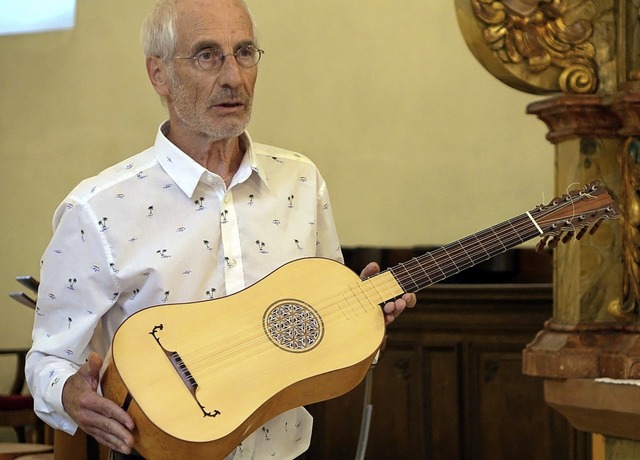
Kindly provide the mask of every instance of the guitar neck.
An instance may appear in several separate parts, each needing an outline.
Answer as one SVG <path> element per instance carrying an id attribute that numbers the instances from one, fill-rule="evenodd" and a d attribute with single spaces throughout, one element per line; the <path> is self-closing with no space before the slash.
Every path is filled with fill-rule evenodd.
<path id="1" fill-rule="evenodd" d="M 489 259 L 541 234 L 530 213 L 526 213 L 454 242 L 395 266 L 388 270 L 393 276 L 404 292 L 415 292 L 444 280 L 449 277 Z"/>
<path id="2" fill-rule="evenodd" d="M 542 236 L 538 249 L 547 245 L 554 247 L 560 242 L 566 243 L 574 237 L 578 240 L 588 231 L 595 232 L 602 221 L 619 218 L 621 214 L 619 208 L 606 189 L 597 180 L 579 190 L 574 190 L 555 198 L 546 205 L 541 205 L 523 214 L 388 269 L 362 282 L 359 289 L 372 303 L 377 304 L 396 298 L 406 292 L 416 292 L 489 259 L 537 236 Z"/>

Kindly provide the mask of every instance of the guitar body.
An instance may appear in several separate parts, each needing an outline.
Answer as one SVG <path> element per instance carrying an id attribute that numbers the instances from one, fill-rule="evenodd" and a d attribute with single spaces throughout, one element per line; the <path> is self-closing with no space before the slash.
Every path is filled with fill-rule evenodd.
<path id="1" fill-rule="evenodd" d="M 210 301 L 152 307 L 134 314 L 121 325 L 113 339 L 111 361 L 102 379 L 103 394 L 129 411 L 136 424 L 134 448 L 150 460 L 222 459 L 250 434 L 270 419 L 294 407 L 336 397 L 354 388 L 364 377 L 383 339 L 385 328 L 381 304 L 406 292 L 416 292 L 537 236 L 542 236 L 538 248 L 580 238 L 588 231 L 594 232 L 603 221 L 618 218 L 620 214 L 615 202 L 600 183 L 595 182 L 579 190 L 575 190 L 509 220 L 400 264 L 364 281 L 349 269 L 335 261 L 317 258 L 301 259 L 285 265 L 248 289 L 227 297 Z"/>
<path id="2" fill-rule="evenodd" d="M 234 295 L 209 301 L 151 307 L 134 314 L 123 323 L 114 336 L 111 361 L 102 379 L 102 388 L 105 396 L 126 408 L 136 423 L 135 448 L 144 457 L 152 459 L 173 459 L 224 458 L 247 436 L 273 417 L 291 408 L 339 396 L 354 388 L 364 377 L 383 339 L 385 329 L 382 311 L 376 302 L 356 292 L 364 283 L 349 269 L 330 259 L 311 258 L 297 260 L 285 265 L 254 285 Z"/>

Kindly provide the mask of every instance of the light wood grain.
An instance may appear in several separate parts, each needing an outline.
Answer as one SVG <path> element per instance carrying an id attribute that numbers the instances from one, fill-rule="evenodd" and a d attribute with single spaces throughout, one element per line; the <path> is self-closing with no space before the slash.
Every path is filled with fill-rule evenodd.
<path id="1" fill-rule="evenodd" d="M 136 448 L 143 456 L 158 459 L 201 458 L 223 458 L 245 437 L 275 416 L 294 407 L 336 397 L 354 388 L 364 377 L 384 337 L 384 320 L 379 304 L 381 295 L 397 295 L 402 291 L 391 275 L 378 279 L 376 285 L 361 281 L 357 275 L 339 263 L 326 259 L 311 258 L 298 260 L 282 267 L 255 285 L 237 294 L 216 300 L 149 308 L 130 317 L 115 334 L 112 350 L 113 360 L 103 378 L 102 385 L 106 396 L 121 404 L 129 392 L 134 400 L 128 410 L 136 423 Z M 265 314 L 271 307 L 284 303 L 304 305 L 316 313 L 322 325 L 322 337 L 310 348 L 292 351 L 275 344 L 265 329 Z M 198 384 L 195 398 L 161 348 L 178 352 Z M 218 411 L 216 417 L 204 417 L 198 402 L 209 412 Z M 162 348 L 150 332 L 161 323 L 162 329 L 157 332 Z"/>

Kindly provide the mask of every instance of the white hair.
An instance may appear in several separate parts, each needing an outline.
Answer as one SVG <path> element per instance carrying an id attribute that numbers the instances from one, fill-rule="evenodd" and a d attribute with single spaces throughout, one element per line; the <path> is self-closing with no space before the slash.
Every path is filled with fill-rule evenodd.
<path id="1" fill-rule="evenodd" d="M 177 16 L 177 6 L 179 1 L 187 1 L 185 0 L 160 0 L 144 21 L 141 30 L 141 40 L 144 53 L 146 57 L 157 57 L 167 62 L 175 56 L 177 40 L 176 22 Z M 257 43 L 257 29 L 254 17 L 244 0 L 235 0 L 246 12 L 250 19 L 254 38 Z"/>

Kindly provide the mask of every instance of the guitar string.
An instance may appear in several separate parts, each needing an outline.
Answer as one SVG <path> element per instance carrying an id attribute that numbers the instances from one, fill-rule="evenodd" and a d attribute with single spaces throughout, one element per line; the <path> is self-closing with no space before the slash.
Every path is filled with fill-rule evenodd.
<path id="1" fill-rule="evenodd" d="M 264 345 L 264 350 L 269 352 L 273 347 L 272 342 L 266 341 L 262 325 L 258 328 L 253 325 L 249 324 L 240 331 L 235 330 L 231 340 L 215 350 L 208 350 L 204 347 L 189 354 L 189 365 L 196 369 L 200 366 L 207 368 L 214 364 L 218 366 L 231 363 L 235 360 L 240 361 L 244 352 L 256 355 L 261 352 L 259 345 Z M 334 324 L 341 319 L 335 320 L 334 316 L 350 317 L 343 311 L 348 307 L 355 312 L 353 305 L 344 305 L 349 303 L 349 288 L 341 291 L 335 292 L 332 297 L 313 299 L 305 299 L 305 302 L 316 306 L 315 309 L 319 312 L 326 310 L 321 316 L 327 322 Z M 351 318 L 355 317 L 352 313 Z"/>
<path id="2" fill-rule="evenodd" d="M 571 207 L 572 211 L 571 216 L 564 219 L 566 224 L 570 226 L 571 230 L 567 233 L 574 234 L 577 228 L 573 220 L 577 216 L 577 211 L 575 205 L 578 199 L 572 199 L 558 205 L 552 209 L 548 210 L 544 209 L 541 211 L 537 217 L 537 219 L 541 224 L 546 225 L 546 224 L 556 222 L 563 219 L 558 219 L 557 217 L 552 219 L 548 219 L 547 216 L 552 216 L 557 213 L 559 207 L 560 208 Z M 453 251 L 448 249 L 456 243 L 452 243 L 452 244 L 436 250 L 428 255 L 432 255 L 436 252 L 440 251 L 445 253 L 445 257 L 441 258 L 442 263 L 438 263 L 438 261 L 434 260 L 439 266 L 440 271 L 446 276 L 444 277 L 450 276 L 443 273 L 446 271 L 450 273 L 456 273 L 460 271 L 455 263 L 452 265 L 448 263 L 447 258 L 452 258 L 451 256 L 452 254 L 458 257 L 461 253 L 459 249 L 453 247 Z M 468 267 L 464 267 L 465 269 L 471 266 L 475 265 L 475 263 L 461 244 L 460 247 L 471 263 Z M 583 198 L 592 199 L 596 197 L 591 193 L 583 192 L 579 198 Z M 526 240 L 530 239 L 538 233 L 531 232 L 531 235 L 527 235 Z M 426 285 L 433 284 L 433 280 L 429 279 L 429 283 Z M 437 282 L 445 278 L 440 277 L 440 279 L 435 278 Z M 407 278 L 405 278 L 400 280 L 407 283 Z M 517 219 L 516 217 L 510 221 L 507 221 L 507 223 L 511 222 Z M 522 226 L 519 225 L 519 229 L 522 230 Z M 484 245 L 481 245 L 483 248 L 488 246 Z M 583 226 L 589 222 L 584 222 Z M 527 224 L 526 222 L 522 222 L 522 224 Z M 424 283 L 424 280 L 421 280 L 421 283 Z M 417 263 L 420 263 L 419 259 Z M 412 261 L 417 259 L 414 258 Z M 420 284 L 415 284 L 418 286 Z"/>
<path id="3" fill-rule="evenodd" d="M 452 272 L 457 273 L 459 267 L 455 264 L 449 264 L 447 258 L 455 258 L 463 261 L 463 267 L 465 258 L 472 264 L 468 267 L 464 267 L 465 269 L 476 264 L 478 260 L 474 260 L 464 246 L 459 245 L 462 250 L 453 245 L 445 246 L 428 254 L 434 258 L 434 261 L 439 267 L 442 274 L 446 276 L 445 272 L 451 273 Z M 472 237 L 478 239 L 478 247 L 481 249 L 479 259 L 483 259 L 482 255 L 483 249 L 488 249 L 493 253 L 497 253 L 502 252 L 499 247 L 492 247 L 486 244 L 482 244 L 480 238 L 485 237 L 489 230 L 493 231 L 497 227 L 492 228 L 466 238 L 460 241 L 468 240 Z M 515 233 L 519 237 L 523 233 L 523 229 L 527 229 L 531 223 L 527 222 L 523 219 L 514 227 Z M 493 238 L 489 234 L 490 242 L 495 240 L 510 243 L 519 243 L 530 239 L 539 232 L 533 232 L 520 239 L 523 241 L 509 241 L 505 239 Z M 523 218 L 526 214 L 519 217 L 498 225 L 504 227 L 508 224 Z M 544 224 L 546 215 L 543 211 L 538 217 L 539 222 Z M 434 254 L 440 252 L 445 253 L 444 257 L 437 258 Z M 485 260 L 493 256 L 488 251 L 484 251 L 486 255 Z M 436 281 L 441 281 L 442 277 L 438 278 L 436 275 Z M 512 234 L 507 227 L 507 233 Z M 566 204 L 562 204 L 560 207 L 566 206 Z M 474 251 L 478 252 L 477 246 Z M 405 278 L 400 281 L 407 281 Z M 421 284 L 425 281 L 421 279 Z M 432 283 L 433 279 L 428 280 Z M 461 258 L 461 255 L 467 256 Z"/>
<path id="4" fill-rule="evenodd" d="M 264 341 L 264 332 L 260 330 L 254 334 L 254 337 L 248 336 L 243 332 L 248 332 L 255 331 L 255 327 L 248 325 L 245 331 L 236 331 L 236 337 L 244 337 L 240 345 L 236 344 L 230 344 L 222 349 L 216 350 L 214 357 L 215 361 L 224 363 L 228 352 L 229 357 L 237 358 L 242 351 L 246 350 L 250 350 L 255 353 L 260 351 L 255 349 L 256 345 Z M 338 304 L 338 308 L 333 309 L 326 312 L 322 317 L 333 320 L 332 316 L 337 314 L 344 315 L 347 319 L 349 316 L 344 311 L 343 302 L 336 299 L 343 299 L 347 306 L 350 306 L 352 311 L 356 311 L 349 299 L 355 299 L 362 309 L 364 304 L 358 295 L 354 295 L 348 291 L 353 290 L 353 286 L 349 286 L 345 291 L 334 293 L 333 297 L 308 301 L 312 305 L 320 305 L 320 310 L 325 310 L 325 304 L 329 306 Z M 364 297 L 367 298 L 372 295 L 365 290 L 365 286 L 373 286 L 373 289 L 369 288 L 370 293 L 377 288 L 375 283 L 369 284 L 359 283 L 360 288 L 364 293 Z M 436 266 L 442 267 L 448 256 L 439 257 L 440 261 L 433 255 Z M 492 245 L 481 245 L 483 249 L 487 248 L 491 251 L 495 250 L 490 246 Z M 521 238 L 514 238 L 514 242 L 520 242 Z M 366 302 L 368 304 L 373 305 L 377 308 L 377 304 Z M 197 360 L 193 366 L 197 366 L 200 360 Z M 503 246 L 501 243 L 494 246 L 499 247 Z M 202 357 L 208 362 L 207 356 Z M 402 275 L 399 281 L 403 282 Z M 273 345 L 267 344 L 270 348 Z"/>
<path id="5" fill-rule="evenodd" d="M 402 268 L 409 263 L 417 262 L 421 270 L 425 273 L 426 277 L 419 277 L 417 282 L 407 271 L 408 276 L 391 272 L 398 278 L 381 284 L 359 282 L 356 286 L 362 291 L 365 302 L 362 301 L 361 297 L 357 294 L 353 294 L 353 286 L 349 286 L 345 291 L 334 293 L 332 297 L 316 300 L 309 300 L 310 305 L 321 305 L 320 311 L 328 308 L 325 306 L 338 306 L 323 314 L 323 318 L 331 319 L 333 322 L 333 315 L 342 315 L 344 319 L 349 320 L 349 315 L 345 314 L 343 302 L 355 313 L 356 309 L 351 304 L 350 299 L 355 299 L 360 308 L 364 309 L 366 305 L 378 308 L 378 304 L 372 303 L 369 299 L 370 297 L 379 298 L 378 286 L 386 290 L 385 284 L 392 285 L 397 282 L 402 286 L 406 286 L 414 283 L 418 287 L 428 281 L 427 286 L 444 279 L 445 278 L 438 279 L 434 282 L 418 258 L 414 258 L 406 263 L 399 266 Z M 459 257 L 462 253 L 473 262 L 469 256 L 469 252 L 461 244 L 462 252 L 459 248 L 447 251 L 447 246 L 426 254 L 433 259 L 437 267 L 446 277 L 458 272 L 459 268 L 455 263 L 451 264 L 448 261 L 453 262 L 452 258 Z M 495 227 L 467 237 L 467 239 L 473 237 L 478 239 L 478 247 L 474 250 L 481 253 L 490 251 L 492 253 L 504 246 L 503 242 L 506 242 L 509 247 L 524 241 L 518 234 L 517 238 L 499 240 L 499 238 L 489 240 L 489 244 L 482 244 L 478 238 L 491 231 L 495 231 Z M 273 346 L 269 342 L 264 342 L 264 333 L 261 327 L 254 337 L 244 338 L 240 347 L 251 351 L 255 353 L 260 351 L 254 348 L 256 344 L 265 343 L 269 349 Z M 553 210 L 541 209 L 543 210 L 536 210 L 537 220 L 542 220 L 548 215 L 555 214 L 558 210 L 567 206 L 575 207 L 575 200 L 571 200 L 556 205 Z M 218 350 L 214 352 L 217 360 L 223 359 L 228 353 L 229 359 L 237 359 L 239 348 L 237 344 L 229 344 L 228 350 Z M 519 222 L 513 229 L 516 233 L 527 228 L 532 222 Z M 246 328 L 246 332 L 255 331 L 255 327 L 250 325 Z M 502 229 L 503 234 L 507 230 L 509 235 L 513 235 L 513 231 L 506 229 Z M 503 223 L 504 224 L 512 222 L 522 216 Z M 245 334 L 238 334 L 237 337 L 241 337 Z M 441 256 L 437 251 L 444 252 Z M 206 354 L 210 356 L 211 352 L 207 352 Z M 497 253 L 504 252 L 500 249 Z M 493 244 L 497 241 L 500 244 Z M 342 299 L 338 302 L 336 299 Z"/>
<path id="6" fill-rule="evenodd" d="M 230 341 L 213 351 L 209 351 L 205 348 L 190 355 L 188 360 L 183 356 L 184 361 L 190 363 L 192 374 L 198 374 L 202 365 L 205 370 L 214 367 L 223 368 L 237 362 L 241 362 L 245 353 L 258 357 L 266 351 L 270 351 L 274 347 L 271 343 L 265 340 L 262 327 L 258 328 L 248 325 L 244 330 L 235 332 Z M 363 301 L 356 296 L 352 296 L 348 291 L 352 289 L 351 285 L 347 290 L 337 292 L 331 297 L 323 299 L 312 299 L 307 302 L 313 305 L 318 305 L 318 311 L 328 310 L 321 315 L 330 325 L 342 320 L 339 316 L 350 317 L 344 313 L 345 304 L 353 311 L 357 310 L 353 306 L 353 298 L 360 306 L 364 305 Z M 367 289 L 375 294 L 375 284 L 359 283 L 367 297 Z M 370 308 L 379 308 L 378 303 L 369 302 Z M 336 307 L 336 303 L 338 308 L 328 308 L 332 306 Z M 368 288 L 368 286 L 374 286 L 374 288 Z M 352 320 L 357 316 L 351 316 Z"/>
<path id="7" fill-rule="evenodd" d="M 471 264 L 469 267 L 462 267 L 465 269 L 476 264 L 478 260 L 474 260 L 469 252 L 460 242 L 473 238 L 478 240 L 480 253 L 485 252 L 488 258 L 492 256 L 486 249 L 492 252 L 504 252 L 496 250 L 489 245 L 482 243 L 479 238 L 490 231 L 494 231 L 499 226 L 505 227 L 522 218 L 523 215 L 479 233 L 426 254 L 431 257 L 441 273 L 448 278 L 449 274 L 461 271 L 453 259 L 460 261 L 460 257 L 463 253 Z M 559 209 L 570 207 L 572 211 L 570 216 L 564 218 L 572 227 L 572 233 L 576 229 L 573 220 L 577 216 L 576 202 L 584 198 L 593 199 L 597 197 L 590 191 L 586 191 L 553 206 L 541 207 L 533 211 L 537 214 L 537 220 L 544 225 L 564 219 L 556 217 L 550 220 L 548 216 L 556 215 Z M 395 270 L 394 275 L 399 278 L 399 282 L 405 286 L 412 283 L 418 288 L 424 287 L 425 277 L 416 282 L 411 273 L 407 272 L 408 276 L 403 276 Z M 419 258 L 415 258 L 410 261 L 399 266 L 403 268 L 410 263 L 417 262 L 420 268 L 426 276 L 427 285 L 434 284 L 434 278 L 439 281 L 445 278 L 438 279 L 437 273 L 433 279 L 425 270 Z M 523 219 L 513 228 L 518 236 L 523 230 L 530 226 L 530 222 Z M 497 238 L 489 241 L 505 241 L 509 244 L 522 242 L 530 239 L 539 232 L 532 232 L 520 241 L 513 241 Z M 438 253 L 444 253 L 443 257 L 438 257 Z M 474 248 L 477 253 L 478 248 Z"/>
<path id="8" fill-rule="evenodd" d="M 431 254 L 430 255 L 438 268 L 443 271 L 443 275 L 446 275 L 445 271 L 451 271 L 451 265 L 449 264 L 444 265 L 448 258 L 451 259 L 451 251 L 445 251 L 445 256 L 439 257 L 441 262 L 438 262 L 438 258 L 435 257 L 435 255 Z M 241 337 L 245 336 L 242 342 L 247 349 L 251 349 L 255 352 L 258 351 L 254 349 L 255 340 L 250 337 L 247 341 L 247 337 L 241 332 L 236 336 Z M 234 344 L 230 344 L 228 348 L 232 351 L 234 356 L 237 357 L 239 351 L 238 346 Z M 318 302 L 312 301 L 312 304 L 324 303 L 328 300 L 329 305 L 335 305 L 336 303 L 335 299 L 323 299 Z M 226 354 L 224 349 L 222 350 L 219 349 L 215 354 L 218 360 L 223 359 Z M 347 305 L 351 305 L 349 301 L 348 302 L 349 297 L 353 297 L 357 299 L 357 296 L 344 296 L 343 293 L 338 292 L 336 297 L 346 297 L 347 301 Z M 398 281 L 402 284 L 407 284 L 407 277 L 400 276 Z M 258 332 L 255 337 L 261 341 L 263 340 L 263 330 Z M 487 248 L 492 252 L 494 249 L 485 245 L 481 244 L 479 245 L 485 253 Z M 349 317 L 345 313 L 343 307 L 338 308 L 342 314 L 347 318 Z M 250 326 L 246 328 L 248 332 L 256 329 Z M 331 316 L 333 311 L 326 312 L 325 318 L 327 315 Z M 499 245 L 494 245 L 500 248 L 500 246 L 504 247 L 501 241 Z M 517 238 L 515 241 L 516 242 L 522 238 Z M 432 277 L 427 276 L 430 281 Z M 375 283 L 371 285 L 375 288 Z M 350 285 L 348 289 L 353 289 Z M 465 255 L 468 255 L 468 252 L 465 252 Z M 362 304 L 362 302 L 358 302 L 358 303 Z M 337 309 L 334 309 L 334 313 Z M 418 261 L 419 265 L 422 266 Z M 456 268 L 454 262 L 454 267 Z M 365 291 L 365 296 L 367 295 Z M 243 348 L 242 346 L 239 348 Z"/>
<path id="9" fill-rule="evenodd" d="M 332 325 L 341 320 L 351 320 L 362 314 L 367 314 L 376 309 L 379 304 L 371 301 L 363 286 L 369 285 L 365 281 L 349 286 L 344 290 L 335 292 L 332 296 L 318 299 L 304 299 L 311 305 L 315 305 L 322 318 Z M 218 365 L 231 362 L 244 352 L 248 352 L 252 354 L 260 353 L 260 349 L 255 346 L 262 344 L 267 352 L 274 347 L 270 342 L 266 341 L 263 329 L 249 325 L 241 331 L 234 333 L 233 342 L 216 349 L 213 357 L 211 351 L 197 352 L 190 356 L 190 361 L 193 366 L 198 366 L 202 363 L 207 367 L 214 363 Z M 353 294 L 354 289 L 361 291 L 364 295 Z M 345 313 L 346 309 L 350 309 L 350 313 Z M 334 316 L 342 317 L 334 320 Z"/>
<path id="10" fill-rule="evenodd" d="M 437 259 L 434 258 L 434 260 L 439 267 L 441 269 L 443 265 L 442 260 L 446 261 L 448 257 L 450 260 L 451 258 L 451 251 L 448 251 L 448 254 L 446 254 L 446 257 L 441 258 L 441 262 L 439 263 L 438 264 Z M 252 341 L 250 340 L 246 343 L 247 347 L 252 347 L 253 345 Z M 516 243 L 517 243 L 521 241 L 522 239 L 523 238 L 519 238 L 512 241 Z M 237 347 L 232 347 L 234 351 L 234 352 L 238 352 Z M 359 296 L 355 295 L 350 296 L 356 299 L 357 301 L 358 297 Z M 483 250 L 487 248 L 487 245 L 482 245 L 480 246 L 484 249 Z M 465 256 L 466 254 L 468 258 L 468 252 L 465 251 Z M 446 270 L 447 270 L 451 269 L 447 265 Z M 509 245 L 513 242 L 510 241 L 506 243 L 510 244 Z M 329 303 L 334 304 L 333 300 Z M 457 269 L 458 267 L 454 264 L 455 268 Z M 357 302 L 361 305 L 362 305 L 362 302 Z M 371 285 L 375 288 L 375 284 Z M 328 315 L 331 315 L 331 312 L 329 312 Z M 488 248 L 492 251 L 494 250 L 490 248 Z M 400 280 L 402 283 L 402 276 Z M 415 282 L 413 278 L 410 279 Z M 347 299 L 347 304 L 349 304 L 349 302 Z M 520 228 L 523 225 L 519 225 Z M 500 244 L 504 247 L 502 243 Z M 513 228 L 517 230 L 515 227 Z M 447 252 L 446 249 L 445 252 Z M 343 308 L 340 309 L 343 310 Z M 520 241 L 517 240 L 519 239 Z M 498 248 L 499 250 L 499 245 Z"/>

